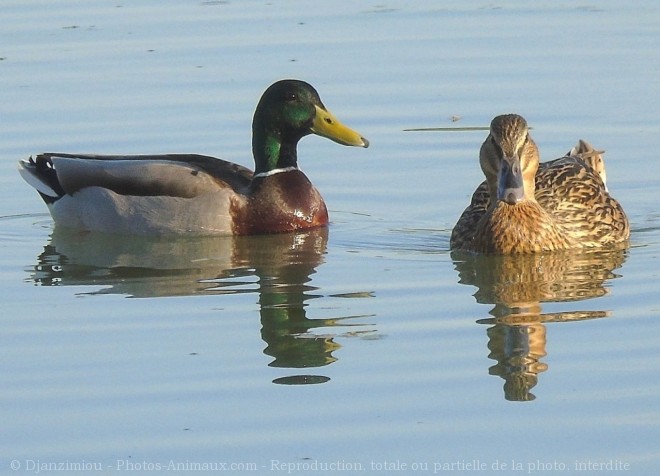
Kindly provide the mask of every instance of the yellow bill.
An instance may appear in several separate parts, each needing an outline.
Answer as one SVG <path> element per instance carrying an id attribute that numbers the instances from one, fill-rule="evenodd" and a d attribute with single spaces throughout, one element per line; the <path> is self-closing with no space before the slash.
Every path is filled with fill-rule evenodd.
<path id="1" fill-rule="evenodd" d="M 369 146 L 368 140 L 355 131 L 343 124 L 338 120 L 328 111 L 316 105 L 316 115 L 311 129 L 313 133 L 330 139 L 338 143 L 343 145 L 364 147 L 365 148 Z"/>

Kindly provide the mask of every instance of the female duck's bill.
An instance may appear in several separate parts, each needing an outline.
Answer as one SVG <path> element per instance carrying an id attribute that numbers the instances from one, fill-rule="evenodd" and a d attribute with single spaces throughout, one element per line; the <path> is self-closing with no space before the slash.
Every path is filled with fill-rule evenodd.
<path id="1" fill-rule="evenodd" d="M 322 103 L 315 89 L 306 82 L 295 80 L 282 80 L 271 85 L 263 94 L 254 113 L 252 146 L 255 165 L 254 172 L 242 166 L 211 157 L 191 154 L 113 156 L 55 153 L 46 153 L 19 163 L 19 170 L 24 179 L 37 190 L 46 203 L 57 225 L 84 230 L 131 234 L 247 234 L 278 233 L 327 225 L 328 215 L 326 206 L 319 192 L 299 169 L 297 162 L 297 143 L 304 135 L 315 134 L 348 146 L 369 147 L 365 138 L 336 119 Z"/>
<path id="2" fill-rule="evenodd" d="M 593 248 L 625 244 L 630 233 L 628 220 L 620 204 L 610 196 L 604 181 L 605 171 L 600 153 L 581 140 L 573 155 L 540 164 L 538 148 L 530 136 L 527 122 L 520 115 L 511 114 L 494 117 L 489 133 L 480 150 L 480 165 L 487 179 L 474 193 L 470 204 L 462 214 L 452 232 L 451 248 L 480 252 L 503 253 L 526 253 L 566 249 Z"/>

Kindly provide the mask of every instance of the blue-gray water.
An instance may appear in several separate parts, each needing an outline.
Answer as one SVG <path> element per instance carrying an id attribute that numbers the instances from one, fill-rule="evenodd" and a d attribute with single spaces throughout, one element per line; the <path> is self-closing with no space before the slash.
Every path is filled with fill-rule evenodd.
<path id="1" fill-rule="evenodd" d="M 660 7 L 654 2 L 400 2 L 376 2 L 69 2 L 13 1 L 0 6 L 0 112 L 0 254 L 3 307 L 0 341 L 0 473 L 28 474 L 63 462 L 101 475 L 130 470 L 151 474 L 179 467 L 184 474 L 203 464 L 256 474 L 332 472 L 336 474 L 466 472 L 477 470 L 482 474 L 563 473 L 584 469 L 655 475 L 660 467 L 660 367 L 658 278 L 660 243 L 656 154 L 660 121 L 656 105 L 660 64 Z M 114 153 L 198 152 L 250 166 L 250 125 L 255 103 L 269 83 L 289 76 L 313 83 L 329 110 L 372 141 L 369 150 L 346 148 L 317 137 L 304 138 L 299 147 L 300 165 L 323 194 L 332 214 L 330 230 L 276 237 L 173 239 L 140 239 L 56 232 L 40 198 L 16 173 L 16 160 L 44 151 Z M 482 177 L 476 155 L 486 132 L 408 132 L 419 127 L 486 126 L 494 115 L 512 111 L 526 116 L 545 160 L 562 155 L 582 137 L 605 151 L 609 189 L 627 210 L 633 229 L 630 249 L 622 253 L 570 254 L 518 259 L 468 258 L 448 252 L 449 232 Z M 510 316 L 505 309 L 521 304 L 532 311 Z"/>

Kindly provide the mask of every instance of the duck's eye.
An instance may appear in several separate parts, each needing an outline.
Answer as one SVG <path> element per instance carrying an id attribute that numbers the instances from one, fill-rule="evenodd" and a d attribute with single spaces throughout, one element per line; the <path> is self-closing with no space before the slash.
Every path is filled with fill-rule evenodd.
<path id="1" fill-rule="evenodd" d="M 285 101 L 290 102 L 295 101 L 297 98 L 296 92 L 288 91 L 284 93 L 283 98 Z"/>

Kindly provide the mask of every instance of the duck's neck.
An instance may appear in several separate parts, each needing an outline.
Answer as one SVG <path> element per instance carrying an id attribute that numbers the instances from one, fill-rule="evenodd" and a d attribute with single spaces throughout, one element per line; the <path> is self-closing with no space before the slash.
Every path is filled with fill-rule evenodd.
<path id="1" fill-rule="evenodd" d="M 272 131 L 255 125 L 253 132 L 252 146 L 255 163 L 255 175 L 260 174 L 265 174 L 274 170 L 280 169 L 297 168 L 297 141 L 292 141 L 282 137 L 280 133 L 276 131 Z"/>
<path id="2" fill-rule="evenodd" d="M 473 246 L 474 251 L 482 252 L 510 254 L 519 253 L 530 253 L 571 248 L 575 245 L 564 228 L 554 221 L 553 217 L 534 200 L 524 200 L 514 205 L 510 205 L 497 200 L 477 224 Z"/>
<path id="3" fill-rule="evenodd" d="M 523 179 L 524 187 L 524 195 L 526 201 L 536 202 L 536 198 L 535 194 L 536 190 L 535 179 L 535 173 L 531 174 L 527 174 Z"/>

